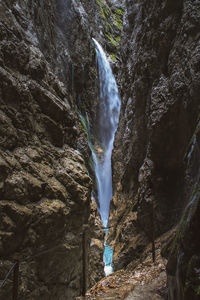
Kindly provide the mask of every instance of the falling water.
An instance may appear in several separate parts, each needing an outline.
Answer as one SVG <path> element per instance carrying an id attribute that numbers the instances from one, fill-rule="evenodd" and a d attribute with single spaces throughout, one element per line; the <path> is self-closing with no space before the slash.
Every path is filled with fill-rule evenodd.
<path id="1" fill-rule="evenodd" d="M 104 224 L 106 236 L 108 232 L 108 222 L 110 205 L 110 201 L 112 197 L 112 180 L 111 157 L 115 133 L 118 125 L 119 116 L 121 103 L 116 82 L 109 63 L 103 50 L 99 43 L 94 38 L 93 40 L 96 50 L 99 74 L 99 89 L 100 93 L 99 97 L 100 101 L 98 109 L 98 113 L 99 117 L 96 125 L 97 131 L 97 138 L 95 142 L 92 141 L 90 131 L 90 126 L 88 117 L 84 118 L 81 114 L 79 114 L 82 124 L 87 135 L 88 144 L 91 149 L 97 186 L 99 207 L 99 211 L 103 225 Z M 103 260 L 105 265 L 104 269 L 106 276 L 113 272 L 112 267 L 113 249 L 104 242 L 104 253 Z"/>
<path id="2" fill-rule="evenodd" d="M 100 101 L 98 111 L 99 118 L 97 122 L 98 134 L 98 143 L 91 149 L 94 163 L 94 169 L 96 178 L 99 204 L 99 210 L 104 227 L 107 227 L 108 223 L 110 205 L 110 201 L 112 197 L 112 180 L 111 157 L 115 133 L 118 125 L 119 116 L 121 103 L 116 82 L 109 63 L 103 49 L 97 41 L 93 39 L 96 50 L 99 76 L 99 97 Z M 106 276 L 112 272 L 112 262 L 113 250 L 104 242 L 104 259 L 105 269 Z M 106 235 L 108 231 L 106 230 Z"/>
<path id="3" fill-rule="evenodd" d="M 98 130 L 98 144 L 99 148 L 92 153 L 94 161 L 95 175 L 96 174 L 99 205 L 99 210 L 101 217 L 103 225 L 107 228 L 109 213 L 110 201 L 112 197 L 112 180 L 111 157 L 113 147 L 114 137 L 118 124 L 120 109 L 120 99 L 116 82 L 109 63 L 105 54 L 102 48 L 98 42 L 94 39 L 93 39 L 96 49 L 97 58 L 98 64 L 99 78 L 100 100 L 99 110 L 98 113 L 99 117 L 97 126 Z"/>

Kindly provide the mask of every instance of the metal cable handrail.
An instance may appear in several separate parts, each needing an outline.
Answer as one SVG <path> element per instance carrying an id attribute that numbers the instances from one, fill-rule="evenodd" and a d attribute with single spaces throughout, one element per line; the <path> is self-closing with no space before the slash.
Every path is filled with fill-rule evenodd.
<path id="1" fill-rule="evenodd" d="M 0 285 L 0 288 L 2 288 L 7 280 L 9 276 L 14 268 L 16 266 L 17 262 L 13 264 L 9 271 Z"/>
<path id="2" fill-rule="evenodd" d="M 16 261 L 11 267 L 7 274 L 3 280 L 0 284 L 0 289 L 2 288 L 9 277 L 12 271 L 14 272 L 13 287 L 13 299 L 15 299 L 17 300 L 18 294 L 18 281 L 19 265 L 19 261 Z M 63 243 L 46 250 L 44 250 L 40 252 L 26 258 L 20 261 L 20 264 L 24 264 L 29 262 L 34 258 L 52 251 L 59 248 L 59 247 L 63 246 Z M 84 230 L 79 234 L 82 234 L 83 236 L 82 240 L 83 254 L 83 266 L 85 263 L 86 258 L 85 257 L 86 255 L 85 250 L 86 252 L 85 245 L 86 239 L 85 232 L 89 230 L 89 226 L 86 227 L 82 229 Z M 104 231 L 111 228 L 116 227 L 116 225 L 112 225 L 96 230 L 97 231 Z M 154 237 L 152 242 L 153 244 L 152 252 L 153 256 L 153 261 L 155 261 L 155 252 Z M 176 209 L 172 209 L 167 211 L 167 213 L 171 211 L 177 211 L 182 210 L 182 208 L 178 208 Z M 151 213 L 148 213 L 141 216 L 138 216 L 141 218 L 150 215 L 152 215 L 152 211 Z M 84 295 L 86 290 L 85 287 L 86 284 L 83 284 L 83 295 Z"/>

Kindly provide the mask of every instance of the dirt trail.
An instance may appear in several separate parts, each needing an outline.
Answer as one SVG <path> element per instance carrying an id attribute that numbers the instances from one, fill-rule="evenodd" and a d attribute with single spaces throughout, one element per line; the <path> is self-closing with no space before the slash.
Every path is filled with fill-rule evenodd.
<path id="1" fill-rule="evenodd" d="M 126 269 L 120 270 L 113 273 L 107 277 L 104 278 L 88 291 L 85 298 L 81 297 L 77 298 L 77 300 L 84 300 L 82 299 L 91 300 L 144 300 L 158 300 L 165 299 L 165 295 L 167 290 L 166 285 L 166 260 L 161 256 L 160 251 L 162 246 L 168 239 L 172 232 L 169 232 L 160 238 L 156 240 L 156 260 L 154 264 L 152 261 L 151 245 L 148 245 L 144 252 L 142 256 L 142 262 L 138 262 L 136 267 L 133 267 L 137 264 L 135 262 L 128 265 Z"/>

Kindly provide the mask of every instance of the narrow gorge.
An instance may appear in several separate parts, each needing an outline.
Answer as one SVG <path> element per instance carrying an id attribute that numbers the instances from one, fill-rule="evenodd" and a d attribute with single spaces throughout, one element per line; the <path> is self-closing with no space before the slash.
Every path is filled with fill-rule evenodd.
<path id="1" fill-rule="evenodd" d="M 196 300 L 200 299 L 200 240 L 198 234 L 200 221 L 200 0 L 91 0 L 0 0 L 0 300 L 80 300 L 84 299 L 97 300 L 138 300 Z"/>

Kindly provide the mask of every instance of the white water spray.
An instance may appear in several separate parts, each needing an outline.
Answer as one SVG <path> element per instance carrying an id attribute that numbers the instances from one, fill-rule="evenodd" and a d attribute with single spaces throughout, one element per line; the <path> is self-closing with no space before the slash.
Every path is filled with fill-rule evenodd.
<path id="1" fill-rule="evenodd" d="M 116 82 L 109 63 L 105 54 L 102 48 L 98 42 L 94 38 L 93 40 L 95 45 L 97 57 L 98 64 L 100 97 L 98 126 L 98 140 L 100 148 L 100 158 L 98 155 L 98 151 L 92 151 L 92 154 L 94 162 L 94 166 L 97 183 L 98 196 L 99 206 L 99 210 L 101 217 L 103 225 L 107 227 L 109 215 L 110 201 L 112 197 L 112 179 L 111 158 L 112 152 L 115 133 L 118 125 L 119 116 L 121 103 Z"/>
<path id="2" fill-rule="evenodd" d="M 99 74 L 99 80 L 100 100 L 98 113 L 99 117 L 97 126 L 98 130 L 98 148 L 95 152 L 95 147 L 91 147 L 92 155 L 94 163 L 94 169 L 96 178 L 99 204 L 99 210 L 104 227 L 108 226 L 109 213 L 110 207 L 110 201 L 113 195 L 112 188 L 112 177 L 111 158 L 112 152 L 115 133 L 118 125 L 121 101 L 119 96 L 117 84 L 106 56 L 100 44 L 94 39 L 93 40 L 96 50 Z M 113 272 L 112 266 L 113 250 L 104 241 L 104 256 L 103 258 L 105 267 L 104 268 L 105 274 L 108 275 Z M 108 233 L 108 229 L 106 229 L 106 234 Z"/>
<path id="3" fill-rule="evenodd" d="M 99 75 L 100 104 L 99 102 L 98 113 L 99 117 L 96 125 L 97 129 L 97 140 L 95 144 L 91 141 L 89 118 L 84 118 L 80 113 L 80 118 L 83 126 L 87 134 L 88 144 L 91 149 L 97 186 L 99 207 L 99 211 L 103 225 L 104 225 L 106 235 L 108 232 L 108 221 L 109 217 L 110 201 L 112 197 L 112 177 L 111 158 L 115 133 L 118 125 L 121 101 L 119 96 L 117 84 L 106 56 L 100 44 L 94 39 L 93 40 L 96 50 Z M 108 275 L 113 272 L 112 266 L 113 250 L 111 247 L 104 242 L 104 255 L 103 257 L 105 274 Z"/>

